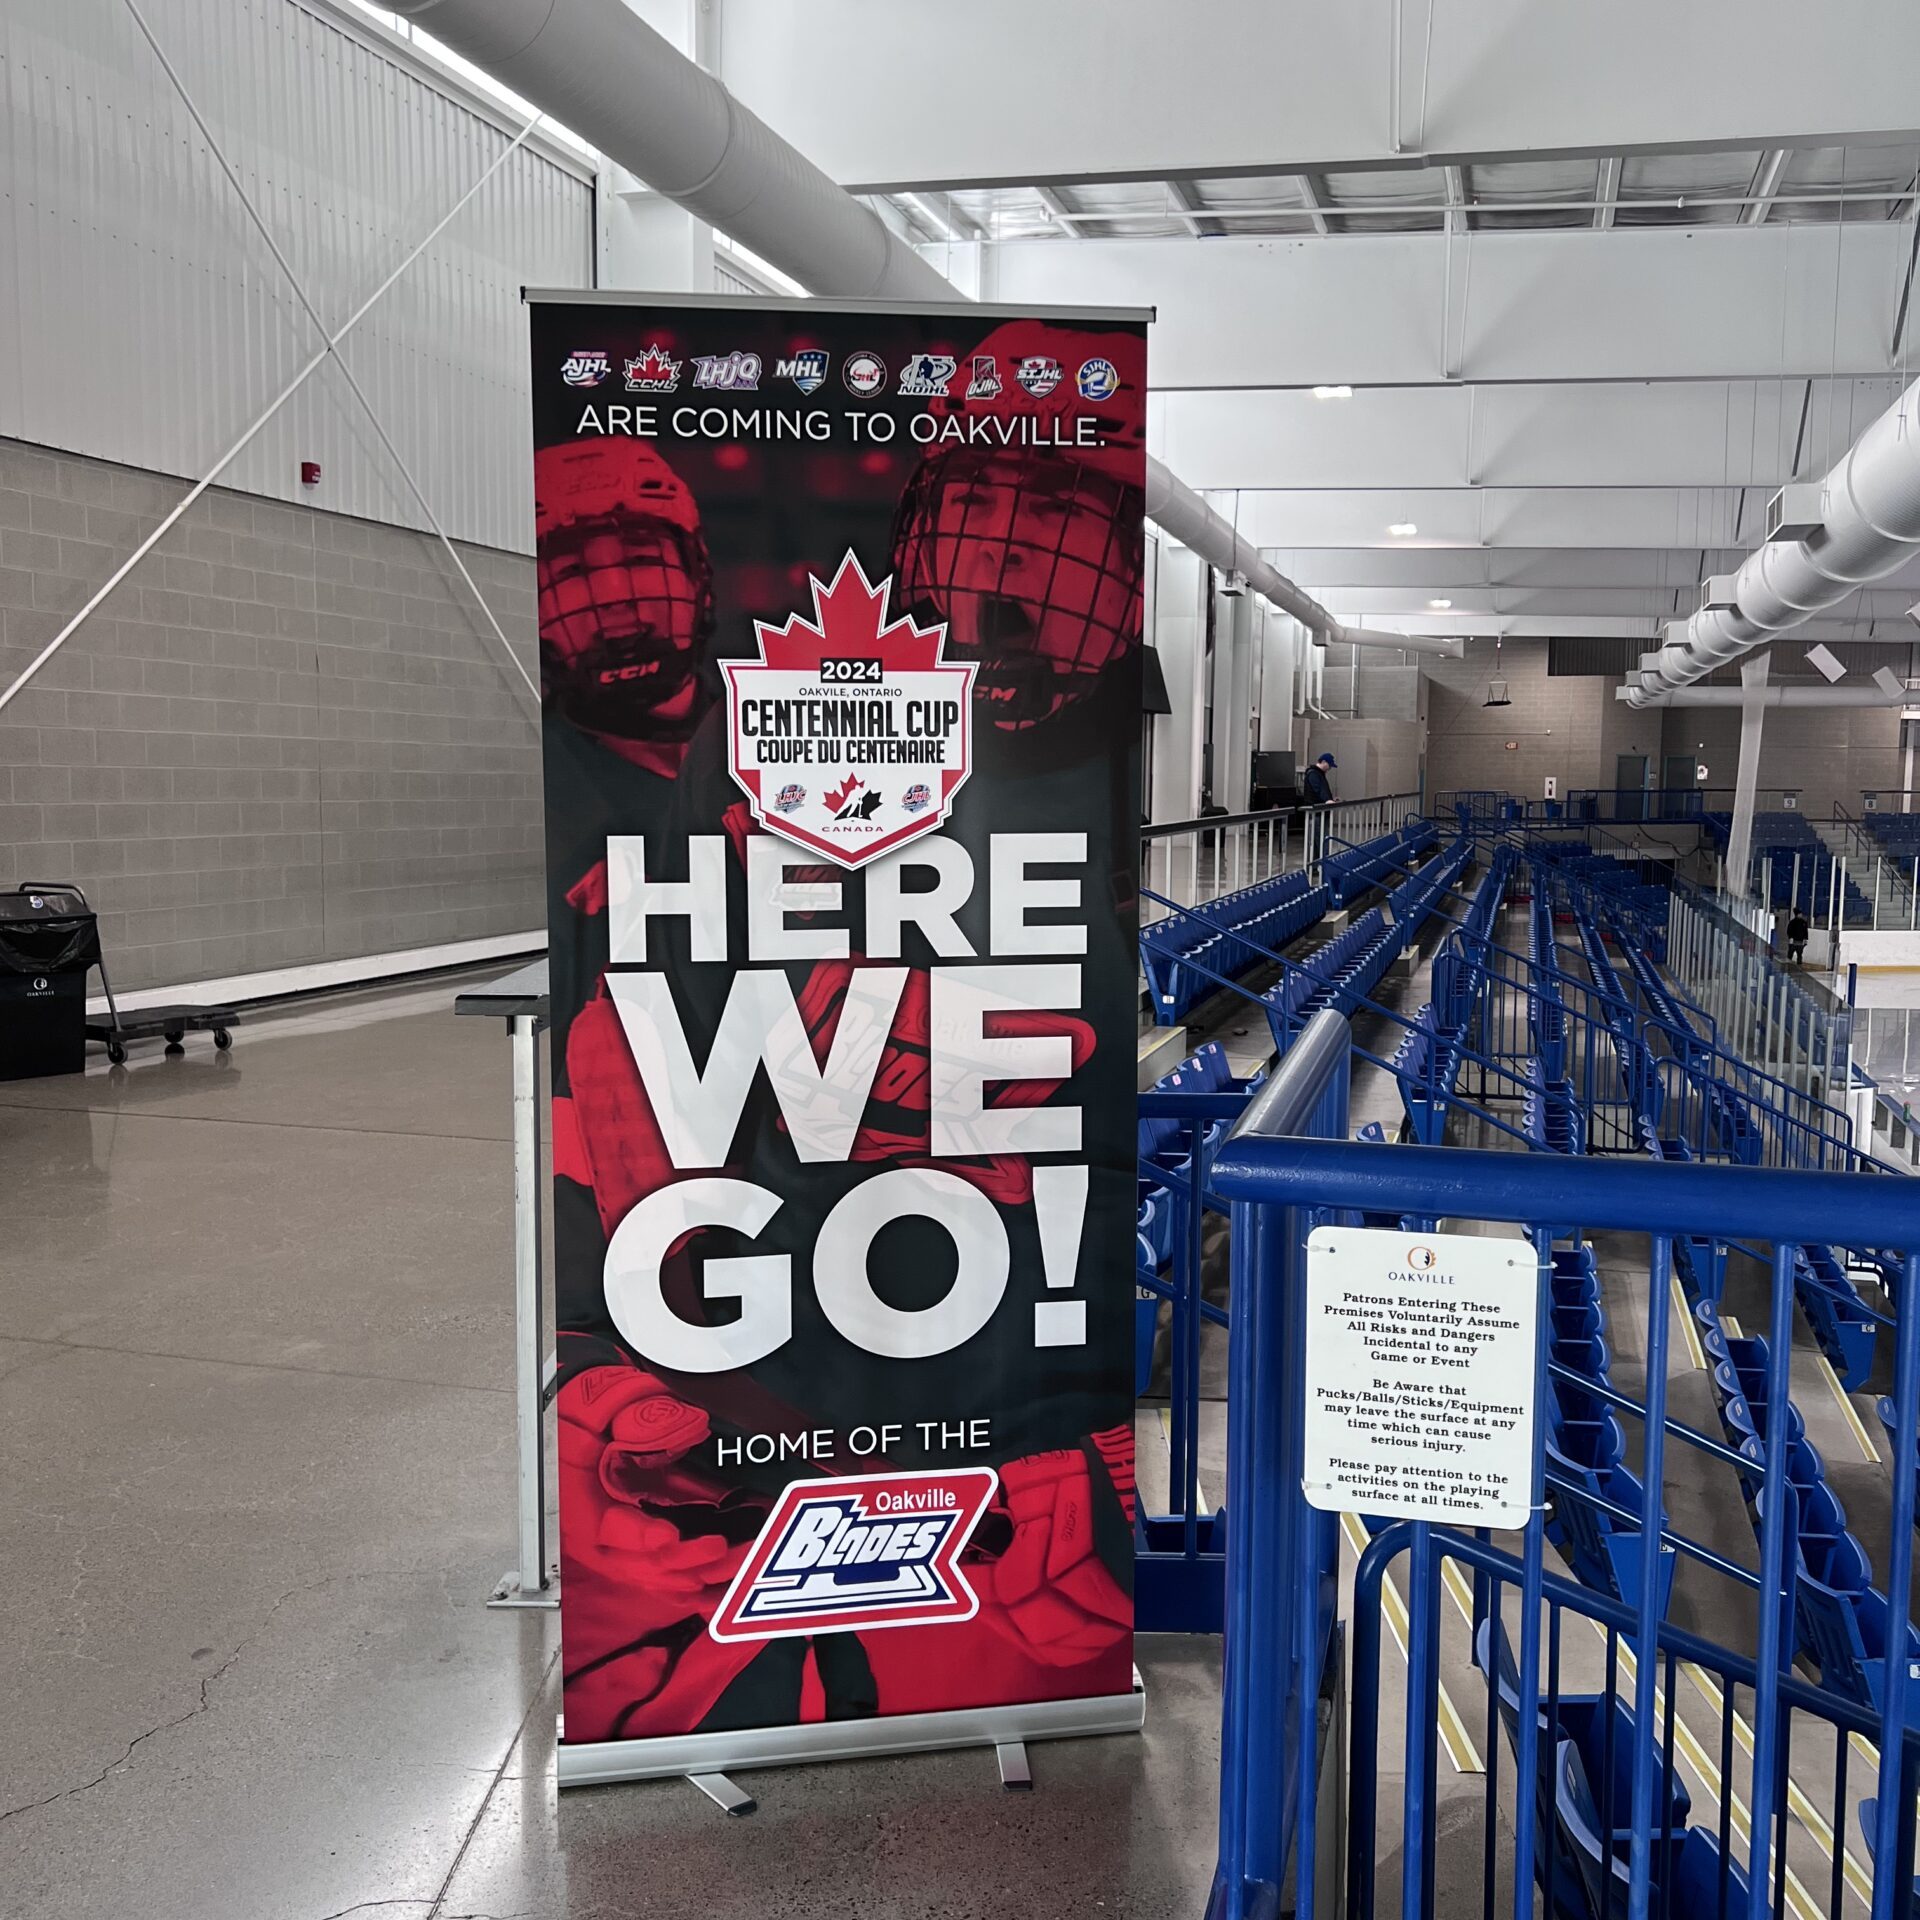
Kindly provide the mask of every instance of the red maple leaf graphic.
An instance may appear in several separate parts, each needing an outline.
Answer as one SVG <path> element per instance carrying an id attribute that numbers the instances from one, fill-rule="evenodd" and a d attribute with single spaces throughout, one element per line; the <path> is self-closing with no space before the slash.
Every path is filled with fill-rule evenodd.
<path id="1" fill-rule="evenodd" d="M 676 379 L 679 365 L 655 344 L 650 346 L 642 356 L 626 363 L 625 374 L 628 379 L 663 383 Z"/>
<path id="2" fill-rule="evenodd" d="M 796 612 L 779 628 L 761 620 L 755 623 L 766 666 L 809 669 L 826 658 L 884 656 L 891 671 L 926 671 L 938 667 L 945 625 L 922 627 L 910 616 L 887 618 L 892 578 L 883 578 L 877 586 L 870 585 L 855 555 L 848 551 L 830 584 L 810 579 L 815 611 L 811 622 Z"/>
<path id="3" fill-rule="evenodd" d="M 850 773 L 840 787 L 828 789 L 825 797 L 828 807 L 836 812 L 848 801 L 861 785 L 859 777 Z"/>

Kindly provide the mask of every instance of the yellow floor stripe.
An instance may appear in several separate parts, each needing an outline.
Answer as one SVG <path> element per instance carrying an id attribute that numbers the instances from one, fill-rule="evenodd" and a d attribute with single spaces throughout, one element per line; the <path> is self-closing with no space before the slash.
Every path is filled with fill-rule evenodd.
<path id="1" fill-rule="evenodd" d="M 1680 1319 L 1688 1352 L 1694 1371 L 1706 1371 L 1706 1364 L 1695 1317 L 1688 1307 L 1678 1274 L 1672 1274 L 1670 1278 L 1670 1289 L 1674 1310 Z"/>
<path id="2" fill-rule="evenodd" d="M 1676 1705 L 1674 1716 L 1674 1745 L 1709 1795 L 1717 1801 L 1723 1796 L 1728 1804 L 1731 1830 L 1751 1856 L 1752 1838 L 1751 1820 L 1746 1805 L 1681 1716 Z M 1821 1920 L 1821 1910 L 1789 1865 L 1785 1873 L 1788 1907 L 1802 1920 Z M 1622 1679 L 1630 1687 L 1638 1669 L 1632 1650 L 1623 1644 L 1617 1649 Z M 1664 1717 L 1664 1690 L 1656 1683 L 1654 1693 L 1656 1719 Z M 1598 1621 L 1590 1622 L 1604 1641 L 1605 1630 Z M 1797 1790 L 1789 1781 L 1789 1805 Z M 1831 1860 L 1830 1843 L 1825 1850 Z"/>
<path id="3" fill-rule="evenodd" d="M 1443 1682 L 1437 1686 L 1440 1709 L 1439 1734 L 1456 1772 L 1467 1774 L 1484 1774 L 1485 1765 Z M 1404 1663 L 1408 1660 L 1409 1617 L 1407 1606 L 1391 1576 L 1382 1581 L 1382 1612 Z M 1369 1545 L 1365 1528 L 1355 1515 L 1341 1515 L 1342 1530 L 1356 1557 Z"/>
<path id="4" fill-rule="evenodd" d="M 1834 1830 L 1797 1784 L 1788 1779 L 1788 1807 L 1830 1861 L 1836 1838 Z M 1717 1716 L 1723 1712 L 1723 1695 L 1716 1681 L 1695 1663 L 1683 1662 L 1681 1668 Z M 1844 1853 L 1843 1869 L 1848 1885 L 1863 1903 L 1871 1905 L 1872 1875 L 1842 1844 Z M 1736 1742 L 1750 1759 L 1754 1751 L 1754 1736 L 1750 1724 L 1737 1712 L 1732 1717 Z"/>
<path id="5" fill-rule="evenodd" d="M 1162 1406 L 1159 1411 L 1161 1429 L 1168 1448 L 1170 1462 L 1172 1446 L 1172 1425 L 1170 1408 Z M 1194 1480 L 1196 1513 L 1205 1516 L 1212 1512 L 1200 1483 L 1196 1469 Z M 1170 1488 L 1169 1501 L 1177 1494 L 1178 1490 Z"/>
<path id="6" fill-rule="evenodd" d="M 1839 1380 L 1830 1362 L 1823 1353 L 1815 1356 L 1821 1372 L 1852 1433 L 1864 1459 L 1878 1464 L 1882 1458 L 1850 1397 Z"/>

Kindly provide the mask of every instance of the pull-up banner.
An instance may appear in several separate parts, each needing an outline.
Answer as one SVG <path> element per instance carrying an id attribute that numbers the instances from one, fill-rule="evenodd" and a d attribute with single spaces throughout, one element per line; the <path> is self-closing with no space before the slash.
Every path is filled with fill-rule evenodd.
<path id="1" fill-rule="evenodd" d="M 1139 1725 L 1132 1669 L 1132 1278 L 1145 316 L 530 295 L 551 969 L 565 1782 Z"/>

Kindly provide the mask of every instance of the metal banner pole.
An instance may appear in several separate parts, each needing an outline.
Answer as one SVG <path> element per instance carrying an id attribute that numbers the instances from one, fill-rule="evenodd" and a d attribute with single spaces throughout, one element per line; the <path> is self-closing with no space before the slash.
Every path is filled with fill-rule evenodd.
<path id="1" fill-rule="evenodd" d="M 493 1607 L 552 1608 L 559 1604 L 558 1582 L 546 1556 L 542 1323 L 539 1270 L 541 1253 L 538 1019 L 532 1013 L 515 1014 L 509 1022 L 512 1053 L 514 1210 L 517 1566 L 504 1574 L 486 1604 Z"/>

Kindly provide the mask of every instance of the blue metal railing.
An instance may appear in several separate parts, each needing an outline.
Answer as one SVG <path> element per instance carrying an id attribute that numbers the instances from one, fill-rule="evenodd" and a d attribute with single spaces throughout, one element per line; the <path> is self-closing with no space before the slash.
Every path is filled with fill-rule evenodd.
<path id="1" fill-rule="evenodd" d="M 1639 1592 L 1620 1602 L 1547 1576 L 1543 1558 L 1544 1456 L 1536 1449 L 1531 1520 L 1516 1558 L 1475 1537 L 1414 1521 L 1389 1529 L 1364 1556 L 1357 1590 L 1349 1916 L 1372 1920 L 1378 1726 L 1378 1596 L 1387 1561 L 1406 1551 L 1411 1581 L 1400 1913 L 1415 1920 L 1434 1911 L 1434 1760 L 1441 1562 L 1451 1558 L 1475 1573 L 1475 1620 L 1492 1721 L 1505 1719 L 1521 1784 L 1513 1808 L 1516 1918 L 1534 1913 L 1539 1878 L 1553 1913 L 1576 1912 L 1576 1890 L 1603 1915 L 1703 1910 L 1753 1920 L 1785 1910 L 1790 1756 L 1797 1722 L 1823 1726 L 1837 1741 L 1832 1912 L 1839 1913 L 1848 1815 L 1844 1749 L 1856 1735 L 1877 1741 L 1874 1793 L 1861 1811 L 1873 1861 L 1871 1915 L 1886 1920 L 1910 1910 L 1918 1738 L 1909 1725 L 1920 1687 L 1901 1658 L 1885 1662 L 1876 1711 L 1792 1678 L 1792 1596 L 1798 1552 L 1788 1500 L 1762 1501 L 1757 1582 L 1753 1660 L 1664 1624 L 1658 1552 L 1641 1554 Z M 1228 1435 L 1227 1630 L 1219 1864 L 1210 1910 L 1217 1920 L 1243 1920 L 1275 1910 L 1291 1865 L 1295 1912 L 1312 1912 L 1316 1884 L 1338 1864 L 1315 1857 L 1322 1703 L 1334 1648 L 1331 1531 L 1301 1493 L 1305 1240 L 1314 1226 L 1370 1214 L 1499 1221 L 1527 1229 L 1539 1255 L 1542 1328 L 1550 1324 L 1550 1221 L 1651 1236 L 1642 1465 L 1647 1513 L 1658 1515 L 1664 1479 L 1670 1267 L 1677 1238 L 1772 1244 L 1768 1402 L 1788 1406 L 1796 1248 L 1806 1242 L 1898 1250 L 1902 1300 L 1920 1299 L 1920 1212 L 1903 1180 L 1731 1166 L 1373 1146 L 1343 1139 L 1348 1038 L 1340 1015 L 1324 1013 L 1298 1039 L 1216 1156 L 1211 1184 L 1231 1206 L 1233 1316 Z M 1751 1828 L 1742 1871 L 1722 1805 L 1720 1838 L 1675 1836 L 1673 1674 L 1682 1659 L 1720 1681 L 1725 1743 L 1735 1687 L 1753 1693 Z M 1583 1828 L 1560 1699 L 1560 1620 L 1587 1617 L 1607 1634 L 1609 1682 L 1596 1718 L 1606 1749 L 1585 1763 L 1601 1780 L 1591 1856 L 1577 1854 Z M 1895 1474 L 1887 1585 L 1887 1644 L 1906 1643 L 1913 1569 L 1916 1475 Z M 1891 1417 L 1896 1460 L 1912 1461 L 1920 1444 L 1920 1315 L 1898 1316 Z M 1773 1417 L 1763 1438 L 1765 1485 L 1786 1487 L 1789 1421 Z M 1507 1679 L 1499 1600 L 1509 1591 L 1520 1600 L 1519 1661 Z M 1635 1652 L 1631 1710 L 1614 1702 L 1613 1668 L 1623 1644 Z M 1625 1742 L 1626 1823 L 1615 1821 L 1614 1742 Z M 1493 1913 L 1495 1854 L 1483 1862 L 1482 1909 Z M 1485 1821 L 1493 1834 L 1495 1782 L 1490 1773 Z M 1535 1393 L 1546 1404 L 1544 1339 Z"/>

